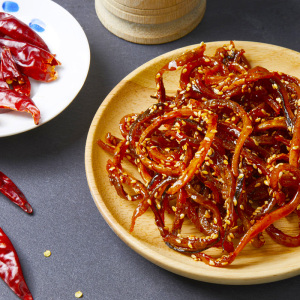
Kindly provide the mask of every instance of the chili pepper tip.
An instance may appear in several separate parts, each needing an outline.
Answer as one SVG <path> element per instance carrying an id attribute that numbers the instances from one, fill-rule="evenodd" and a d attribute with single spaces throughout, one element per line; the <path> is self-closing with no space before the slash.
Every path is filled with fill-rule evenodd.
<path id="1" fill-rule="evenodd" d="M 30 204 L 28 203 L 27 203 L 23 206 L 25 206 L 24 211 L 30 214 L 34 211 L 33 210 Z"/>

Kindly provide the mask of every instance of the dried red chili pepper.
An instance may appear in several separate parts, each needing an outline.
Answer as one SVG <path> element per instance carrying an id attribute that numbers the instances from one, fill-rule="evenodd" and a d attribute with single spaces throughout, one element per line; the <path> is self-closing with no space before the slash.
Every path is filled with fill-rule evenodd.
<path id="1" fill-rule="evenodd" d="M 0 12 L 0 31 L 5 37 L 5 35 L 22 42 L 25 42 L 34 45 L 47 51 L 50 52 L 49 48 L 41 37 L 26 24 L 10 14 L 2 12 Z"/>
<path id="2" fill-rule="evenodd" d="M 1 264 L 0 269 L 0 276 L 3 280 L 21 300 L 34 300 L 27 285 L 24 278 L 19 260 L 17 253 L 8 237 L 0 227 L 0 246 L 1 244 L 0 253 L 0 260 Z"/>
<path id="3" fill-rule="evenodd" d="M 24 95 L 22 95 L 15 91 L 5 88 L 1 88 L 0 86 L 0 108 L 3 108 L 10 109 L 22 112 L 26 112 L 31 113 L 35 123 L 37 125 L 39 124 L 40 116 L 40 112 L 39 110 L 34 103 L 30 98 Z"/>
<path id="4" fill-rule="evenodd" d="M 20 94 L 24 95 L 29 97 L 31 92 L 31 84 L 29 79 L 26 75 L 22 74 L 23 76 L 23 83 L 21 84 L 17 81 L 12 81 L 11 85 L 12 89 Z"/>
<path id="5" fill-rule="evenodd" d="M 3 78 L 1 71 L 0 74 L 0 88 L 9 89 L 9 85 L 7 83 Z"/>
<path id="6" fill-rule="evenodd" d="M 3 78 L 6 82 L 8 84 L 12 86 L 14 90 L 18 92 L 27 96 L 30 96 L 31 89 L 31 85 L 29 80 L 28 77 L 20 72 L 13 58 L 9 49 L 10 48 L 6 48 L 1 51 L 0 69 Z"/>
<path id="7" fill-rule="evenodd" d="M 4 173 L 0 171 L 0 192 L 4 195 L 14 203 L 24 210 L 24 211 L 28 213 L 32 213 L 32 208 L 28 202 L 25 196 L 9 177 L 7 177 Z"/>
<path id="8" fill-rule="evenodd" d="M 9 48 L 14 59 L 16 63 L 19 67 L 22 73 L 36 80 L 40 81 L 49 82 L 57 79 L 57 73 L 55 69 L 55 66 L 62 64 L 56 59 L 54 55 L 47 51 L 30 44 L 29 44 L 15 40 L 3 38 L 0 38 L 0 48 L 2 49 Z"/>

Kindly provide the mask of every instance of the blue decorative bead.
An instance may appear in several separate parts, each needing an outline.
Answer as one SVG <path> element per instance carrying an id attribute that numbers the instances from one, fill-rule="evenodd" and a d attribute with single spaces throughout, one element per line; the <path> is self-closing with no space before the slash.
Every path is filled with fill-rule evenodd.
<path id="1" fill-rule="evenodd" d="M 41 32 L 45 31 L 45 26 L 44 22 L 40 21 L 42 20 L 37 19 L 33 19 L 29 24 L 29 27 L 36 31 L 37 32 Z"/>
<path id="2" fill-rule="evenodd" d="M 19 11 L 19 6 L 16 2 L 10 1 L 4 1 L 2 5 L 2 7 L 3 11 L 8 12 L 15 12 Z"/>

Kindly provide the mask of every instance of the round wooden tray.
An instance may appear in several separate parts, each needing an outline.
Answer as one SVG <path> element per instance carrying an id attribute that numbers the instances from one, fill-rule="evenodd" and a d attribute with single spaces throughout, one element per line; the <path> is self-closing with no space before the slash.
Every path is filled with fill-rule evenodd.
<path id="1" fill-rule="evenodd" d="M 217 268 L 208 266 L 201 262 L 196 262 L 189 257 L 174 251 L 167 247 L 162 240 L 155 224 L 153 214 L 149 211 L 137 220 L 134 232 L 130 235 L 129 230 L 132 214 L 137 204 L 119 198 L 114 188 L 110 185 L 105 167 L 110 155 L 104 152 L 97 144 L 97 140 L 103 137 L 108 131 L 120 137 L 118 127 L 119 121 L 125 114 L 135 112 L 139 113 L 149 107 L 155 100 L 149 97 L 156 92 L 154 79 L 156 72 L 167 62 L 184 51 L 197 46 L 196 45 L 169 52 L 146 63 L 131 73 L 118 84 L 105 99 L 96 113 L 91 125 L 86 142 L 85 162 L 87 179 L 92 196 L 99 210 L 106 221 L 113 230 L 128 246 L 147 259 L 163 268 L 186 277 L 208 282 L 224 284 L 251 284 L 264 283 L 279 280 L 300 274 L 300 248 L 288 248 L 274 243 L 265 235 L 266 244 L 261 249 L 256 249 L 249 245 L 244 249 L 232 264 L 226 268 Z M 284 48 L 267 44 L 237 41 L 235 44 L 237 49 L 243 48 L 252 66 L 259 65 L 271 70 L 281 71 L 295 76 L 300 77 L 300 53 Z M 175 93 L 178 86 L 178 75 L 170 71 L 165 80 L 168 95 Z M 292 218 L 282 219 L 280 225 L 287 233 L 298 233 L 297 221 Z M 207 44 L 207 54 L 213 54 L 216 48 L 230 42 L 213 42 Z M 195 232 L 193 227 L 188 227 L 184 232 L 191 235 Z"/>

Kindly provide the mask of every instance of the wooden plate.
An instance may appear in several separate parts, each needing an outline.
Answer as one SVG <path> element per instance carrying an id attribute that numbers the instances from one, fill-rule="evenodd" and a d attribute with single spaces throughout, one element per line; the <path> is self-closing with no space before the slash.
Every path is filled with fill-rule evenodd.
<path id="1" fill-rule="evenodd" d="M 85 157 L 86 172 L 90 191 L 99 210 L 106 221 L 113 230 L 125 243 L 142 256 L 161 267 L 186 277 L 207 282 L 225 284 L 251 284 L 264 283 L 283 279 L 300 274 L 300 248 L 289 248 L 275 244 L 265 235 L 266 243 L 262 248 L 256 249 L 249 245 L 242 251 L 231 266 L 222 269 L 208 266 L 201 262 L 196 262 L 189 257 L 171 250 L 164 244 L 154 223 L 153 213 L 149 211 L 138 219 L 134 232 L 130 235 L 129 230 L 132 214 L 136 204 L 119 198 L 115 190 L 109 183 L 105 167 L 110 155 L 104 152 L 97 144 L 97 140 L 103 137 L 108 131 L 119 136 L 118 124 L 121 117 L 128 113 L 140 112 L 148 107 L 155 101 L 149 97 L 156 92 L 154 78 L 156 73 L 164 64 L 184 51 L 197 46 L 193 45 L 170 52 L 151 60 L 134 71 L 121 81 L 110 93 L 97 111 L 90 128 L 87 139 Z M 252 66 L 259 65 L 274 71 L 280 71 L 300 77 L 300 53 L 284 48 L 272 45 L 252 42 L 235 41 L 237 49 L 243 48 Z M 178 76 L 169 71 L 170 76 L 167 76 L 165 81 L 168 94 L 174 93 L 178 86 Z M 287 233 L 297 233 L 297 221 L 291 217 L 284 220 L 280 224 Z M 213 42 L 207 44 L 207 54 L 213 54 L 215 49 L 230 42 Z M 194 234 L 193 227 L 188 227 L 186 233 Z"/>

